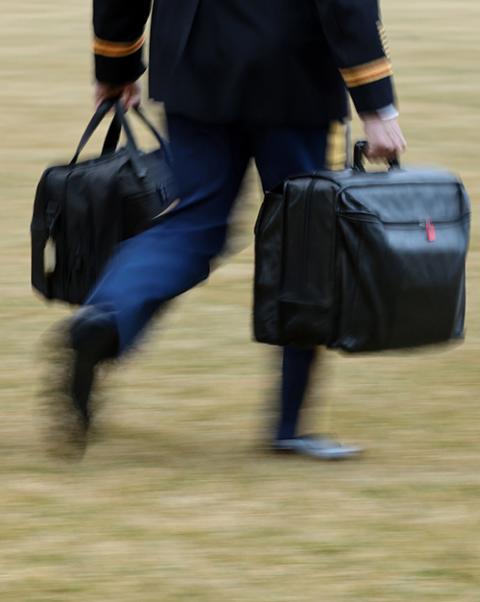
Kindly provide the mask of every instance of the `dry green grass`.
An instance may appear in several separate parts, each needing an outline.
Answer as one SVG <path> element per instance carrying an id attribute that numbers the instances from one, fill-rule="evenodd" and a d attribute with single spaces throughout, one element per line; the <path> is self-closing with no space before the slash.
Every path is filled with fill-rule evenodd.
<path id="1" fill-rule="evenodd" d="M 45 164 L 68 156 L 90 111 L 88 2 L 51 0 L 2 3 L 0 80 L 0 199 L 1 223 L 0 442 L 1 449 L 0 526 L 0 601 L 5 602 L 191 601 L 208 602 L 308 602 L 313 601 L 364 602 L 476 602 L 480 601 L 479 422 L 480 281 L 479 222 L 475 217 L 469 268 L 468 339 L 463 346 L 448 352 L 348 359 L 331 354 L 326 357 L 314 398 L 321 396 L 329 410 L 311 412 L 313 428 L 325 428 L 365 445 L 370 453 L 360 462 L 330 465 L 293 459 L 285 462 L 260 453 L 257 446 L 264 434 L 276 368 L 271 350 L 250 343 L 252 246 L 222 266 L 207 285 L 186 296 L 124 367 L 111 378 L 111 398 L 102 415 L 102 436 L 80 466 L 66 467 L 46 459 L 39 438 L 35 396 L 40 370 L 42 332 L 67 311 L 42 305 L 29 288 L 28 228 L 34 185 Z M 445 164 L 462 174 L 470 189 L 475 209 L 480 187 L 478 172 L 480 9 L 478 0 L 387 0 L 384 7 L 402 102 L 403 123 L 410 142 L 409 162 Z M 238 244 L 251 241 L 250 227 L 259 196 L 250 186 L 240 220 L 246 225 Z"/>

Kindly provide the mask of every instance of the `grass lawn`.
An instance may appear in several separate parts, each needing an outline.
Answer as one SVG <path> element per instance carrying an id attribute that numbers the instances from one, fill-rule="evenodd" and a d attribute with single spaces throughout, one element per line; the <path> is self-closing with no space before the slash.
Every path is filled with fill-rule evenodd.
<path id="1" fill-rule="evenodd" d="M 410 148 L 406 162 L 447 166 L 461 174 L 471 193 L 474 215 L 469 270 L 467 339 L 462 346 L 443 352 L 347 358 L 329 352 L 320 363 L 307 426 L 365 446 L 368 452 L 362 461 L 334 464 L 270 457 L 260 447 L 267 432 L 278 369 L 275 351 L 251 342 L 252 225 L 260 198 L 254 174 L 249 175 L 236 219 L 232 245 L 239 253 L 223 262 L 207 284 L 183 297 L 163 322 L 158 322 L 137 353 L 109 378 L 109 400 L 100 416 L 98 440 L 80 465 L 70 466 L 46 458 L 40 437 L 36 393 L 42 368 L 42 335 L 54 321 L 69 313 L 64 307 L 46 305 L 31 293 L 29 281 L 29 223 L 35 184 L 46 164 L 69 158 L 91 111 L 89 3 L 78 0 L 26 0 L 2 6 L 0 79 L 0 251 L 1 255 L 0 356 L 0 601 L 5 602 L 181 602 L 429 602 L 480 602 L 479 364 L 480 360 L 480 224 L 475 211 L 479 194 L 480 79 L 478 69 L 480 6 L 477 0 L 384 0 L 384 16 L 396 69 L 403 124 Z"/>

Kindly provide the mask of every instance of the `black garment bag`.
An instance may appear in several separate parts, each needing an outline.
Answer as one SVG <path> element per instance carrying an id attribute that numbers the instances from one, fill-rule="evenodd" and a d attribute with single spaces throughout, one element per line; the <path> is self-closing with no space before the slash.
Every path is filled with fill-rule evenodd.
<path id="1" fill-rule="evenodd" d="M 323 345 L 351 352 L 407 348 L 443 342 L 463 337 L 465 309 L 465 264 L 469 238 L 470 208 L 468 197 L 460 180 L 448 172 L 430 169 L 403 169 L 395 162 L 387 172 L 368 173 L 363 169 L 362 146 L 357 145 L 354 168 L 339 172 L 324 171 L 290 178 L 266 195 L 256 226 L 254 310 L 254 330 L 257 341 L 278 345 Z"/>
<path id="2" fill-rule="evenodd" d="M 120 101 L 106 100 L 98 109 L 89 123 L 72 160 L 68 165 L 50 167 L 43 174 L 37 188 L 31 225 L 32 263 L 32 286 L 48 299 L 57 299 L 73 304 L 82 304 L 114 250 L 117 243 L 138 233 L 154 224 L 168 208 L 176 196 L 169 152 L 167 145 L 139 107 L 133 111 L 153 133 L 159 144 L 159 149 L 145 154 L 137 147 L 130 125 Z M 78 162 L 79 155 L 98 126 L 113 107 L 116 112 L 107 134 L 101 156 L 95 159 Z M 122 129 L 126 138 L 126 146 L 116 151 Z"/>

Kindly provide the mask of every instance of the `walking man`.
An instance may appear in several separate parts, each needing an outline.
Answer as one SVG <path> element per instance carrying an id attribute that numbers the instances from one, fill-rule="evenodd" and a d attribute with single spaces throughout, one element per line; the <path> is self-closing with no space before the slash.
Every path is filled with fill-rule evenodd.
<path id="1" fill-rule="evenodd" d="M 69 323 L 65 343 L 73 358 L 66 388 L 68 400 L 64 410 L 74 417 L 63 437 L 72 445 L 83 450 L 92 416 L 90 400 L 97 364 L 123 354 L 134 343 L 161 305 L 207 279 L 211 262 L 224 247 L 229 217 L 250 158 L 254 159 L 265 191 L 291 174 L 316 170 L 329 165 L 333 147 L 330 134 L 338 131 L 348 114 L 347 89 L 363 122 L 371 159 L 387 159 L 404 150 L 405 142 L 397 121 L 391 63 L 386 55 L 377 0 L 135 0 L 93 0 L 96 103 L 119 95 L 127 108 L 140 103 L 141 92 L 138 80 L 146 68 L 143 62 L 144 28 L 153 7 L 150 43 L 149 97 L 164 104 L 176 178 L 180 189 L 180 203 L 156 226 L 124 243 L 107 267 L 84 307 Z M 277 424 L 270 444 L 275 451 L 294 452 L 325 459 L 350 457 L 359 451 L 322 438 L 298 434 L 297 425 L 317 350 L 284 348 Z"/>

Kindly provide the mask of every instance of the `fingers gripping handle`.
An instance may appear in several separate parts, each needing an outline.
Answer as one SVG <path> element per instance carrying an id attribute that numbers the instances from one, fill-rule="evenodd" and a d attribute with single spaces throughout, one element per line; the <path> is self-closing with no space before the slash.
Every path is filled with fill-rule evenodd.
<path id="1" fill-rule="evenodd" d="M 354 154 L 353 169 L 357 171 L 363 172 L 365 171 L 364 160 L 367 156 L 368 148 L 368 142 L 364 140 L 360 140 L 362 141 L 357 141 L 354 147 Z M 398 156 L 394 158 L 388 160 L 388 164 L 390 169 L 399 168 L 400 164 Z"/>

